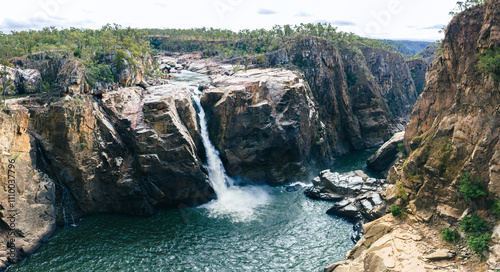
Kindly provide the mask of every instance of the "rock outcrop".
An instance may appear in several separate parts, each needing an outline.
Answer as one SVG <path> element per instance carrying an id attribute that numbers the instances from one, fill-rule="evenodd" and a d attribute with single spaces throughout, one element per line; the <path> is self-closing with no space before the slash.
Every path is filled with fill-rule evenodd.
<path id="1" fill-rule="evenodd" d="M 123 59 L 119 61 L 116 60 L 117 50 L 102 56 L 97 62 L 101 65 L 109 65 L 111 71 L 116 77 L 117 84 L 101 81 L 92 82 L 96 79 L 89 80 L 89 75 L 85 66 L 79 58 L 73 57 L 70 53 L 60 52 L 40 53 L 29 56 L 11 60 L 14 65 L 12 77 L 15 78 L 16 93 L 36 93 L 49 90 L 54 94 L 58 93 L 71 95 L 76 94 L 85 94 L 90 93 L 100 95 L 109 90 L 116 90 L 119 86 L 123 87 L 140 86 L 144 88 L 149 87 L 145 75 L 145 70 L 153 68 L 153 59 L 147 54 L 137 57 L 125 49 Z M 116 67 L 118 62 L 121 62 L 120 67 Z"/>
<path id="2" fill-rule="evenodd" d="M 0 112 L 0 232 L 0 271 L 11 262 L 16 262 L 35 251 L 42 241 L 46 241 L 56 229 L 55 210 L 56 190 L 54 181 L 34 167 L 33 162 L 36 158 L 37 151 L 34 143 L 35 139 L 27 133 L 29 118 L 29 113 L 24 107 L 12 107 L 10 116 Z"/>
<path id="3" fill-rule="evenodd" d="M 313 146 L 318 142 L 317 135 L 320 125 L 310 89 L 299 73 L 286 70 L 277 69 L 253 70 L 237 73 L 233 76 L 220 76 L 214 78 L 213 83 L 217 88 L 205 90 L 202 100 L 203 105 L 209 117 L 209 129 L 212 141 L 219 151 L 229 176 L 241 176 L 256 181 L 263 181 L 273 184 L 283 184 L 288 181 L 298 178 L 306 173 L 304 162 L 310 158 Z"/>
<path id="4" fill-rule="evenodd" d="M 500 109 L 499 82 L 481 72 L 478 66 L 478 54 L 500 43 L 500 38 L 497 28 L 497 23 L 500 17 L 500 1 L 491 1 L 486 4 L 474 7 L 454 18 L 448 27 L 443 42 L 444 54 L 438 57 L 427 75 L 427 86 L 413 113 L 405 135 L 405 146 L 410 155 L 399 174 L 392 173 L 393 179 L 400 179 L 414 199 L 420 199 L 413 208 L 419 211 L 429 209 L 434 212 L 436 207 L 450 203 L 457 203 L 456 207 L 467 207 L 456 186 L 458 178 L 468 171 L 475 177 L 480 178 L 492 197 L 500 197 L 500 169 L 499 164 L 500 158 L 499 123 Z"/>
<path id="5" fill-rule="evenodd" d="M 344 174 L 334 173 L 329 170 L 321 171 L 319 176 L 313 179 L 313 187 L 308 188 L 305 192 L 305 195 L 313 199 L 318 199 L 330 201 L 338 201 L 326 212 L 328 214 L 345 218 L 349 221 L 354 223 L 354 232 L 351 238 L 355 243 L 360 239 L 363 233 L 361 228 L 362 224 L 379 218 L 385 214 L 385 207 L 383 204 L 383 199 L 379 193 L 388 185 L 382 180 L 368 177 L 363 171 L 359 170 Z"/>
<path id="6" fill-rule="evenodd" d="M 394 134 L 392 138 L 381 146 L 374 155 L 370 157 L 367 161 L 367 166 L 371 169 L 378 172 L 383 172 L 389 169 L 396 161 L 400 156 L 398 156 L 399 151 L 398 146 L 403 143 L 404 131 Z"/>
<path id="7" fill-rule="evenodd" d="M 9 95 L 16 94 L 23 94 L 36 93 L 42 88 L 41 83 L 41 75 L 39 71 L 34 69 L 21 69 L 9 67 L 4 66 L 0 65 L 0 71 L 4 71 L 8 73 L 5 80 L 11 80 L 11 88 L 8 88 L 6 93 Z M 0 82 L 4 79 L 0 79 Z"/>
<path id="8" fill-rule="evenodd" d="M 362 47 L 361 49 L 366 60 L 368 67 L 375 78 L 380 88 L 383 97 L 387 100 L 387 104 L 392 114 L 399 117 L 408 119 L 415 103 L 417 101 L 418 95 L 411 73 L 407 64 L 401 54 L 397 54 L 383 50 L 369 47 Z"/>
<path id="9" fill-rule="evenodd" d="M 418 96 L 424 91 L 426 84 L 426 76 L 427 68 L 428 68 L 430 64 L 426 62 L 422 59 L 414 59 L 406 61 L 411 73 L 411 75 L 415 84 L 415 88 Z"/>
<path id="10" fill-rule="evenodd" d="M 417 223 L 409 224 L 394 218 L 392 215 L 387 215 L 377 220 L 364 225 L 364 235 L 354 248 L 346 254 L 346 260 L 334 264 L 325 268 L 324 272 L 393 271 L 452 271 L 456 272 L 467 271 L 473 271 L 478 268 L 466 260 L 456 261 L 454 257 L 456 253 L 444 247 L 448 247 L 442 241 L 438 231 L 434 228 L 421 223 Z"/>
<path id="11" fill-rule="evenodd" d="M 391 184 L 385 192 L 387 204 L 395 203 L 402 206 L 408 217 L 407 221 L 385 223 L 393 215 L 388 215 L 379 221 L 375 221 L 365 226 L 366 234 L 372 229 L 392 227 L 389 234 L 366 235 L 349 254 L 346 261 L 332 266 L 327 271 L 379 271 L 388 270 L 399 271 L 420 269 L 425 270 L 439 269 L 449 271 L 475 271 L 480 267 L 491 272 L 499 267 L 497 240 L 492 241 L 490 252 L 484 254 L 489 260 L 480 265 L 480 256 L 475 255 L 469 259 L 468 253 L 447 251 L 439 234 L 442 227 L 458 228 L 460 218 L 470 212 L 476 212 L 491 222 L 495 222 L 491 210 L 491 203 L 500 197 L 500 135 L 500 107 L 499 82 L 478 68 L 478 54 L 482 54 L 500 44 L 500 1 L 494 0 L 471 8 L 455 16 L 447 28 L 440 55 L 430 67 L 427 73 L 427 86 L 416 105 L 405 133 L 404 142 L 409 157 L 403 162 L 390 168 L 388 180 Z M 458 187 L 460 180 L 467 173 L 480 182 L 478 186 L 487 189 L 488 195 L 466 201 Z M 412 239 L 411 243 L 402 243 L 398 237 L 408 237 L 417 226 L 422 229 L 418 233 L 423 239 Z M 439 259 L 452 257 L 456 254 L 455 259 L 436 261 L 426 264 L 414 257 L 421 255 L 423 260 Z M 427 245 L 433 245 L 432 250 L 419 250 Z M 465 248 L 465 244 L 456 248 Z"/>
<path id="12" fill-rule="evenodd" d="M 202 170 L 202 163 L 198 156 L 198 151 L 195 141 L 199 140 L 197 116 L 192 104 L 189 90 L 175 85 L 166 85 L 145 90 L 137 87 L 103 94 L 102 106 L 89 96 L 76 97 L 64 102 L 56 103 L 47 108 L 31 108 L 32 122 L 29 127 L 36 135 L 47 158 L 49 175 L 57 178 L 66 187 L 76 204 L 75 213 L 85 215 L 99 213 L 115 213 L 139 215 L 150 215 L 156 212 L 156 206 L 196 206 L 213 199 L 214 195 L 206 175 Z"/>

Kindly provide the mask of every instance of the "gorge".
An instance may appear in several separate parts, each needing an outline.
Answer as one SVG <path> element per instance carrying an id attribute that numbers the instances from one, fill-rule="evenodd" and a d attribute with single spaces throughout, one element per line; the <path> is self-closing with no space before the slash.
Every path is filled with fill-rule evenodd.
<path id="1" fill-rule="evenodd" d="M 499 97 L 498 65 L 494 63 L 500 40 L 500 1 L 492 0 L 473 6 L 453 18 L 432 62 L 425 50 L 423 59 L 410 59 L 372 40 L 339 34 L 283 36 L 279 47 L 260 48 L 263 40 L 228 40 L 179 39 L 174 35 L 158 35 L 159 29 L 137 46 L 128 40 L 107 51 L 51 51 L 34 53 L 2 60 L 2 83 L 14 82 L 9 92 L 31 95 L 7 100 L 0 114 L 0 270 L 17 271 L 329 271 L 495 271 L 500 269 L 500 232 L 497 222 L 500 212 L 498 183 Z M 222 57 L 223 50 L 240 50 L 245 42 L 245 49 L 258 47 L 258 54 Z M 150 42 L 159 50 L 166 46 L 183 49 L 178 51 L 147 51 Z M 117 43 L 123 34 L 116 28 Z M 202 46 L 203 51 L 189 49 Z"/>

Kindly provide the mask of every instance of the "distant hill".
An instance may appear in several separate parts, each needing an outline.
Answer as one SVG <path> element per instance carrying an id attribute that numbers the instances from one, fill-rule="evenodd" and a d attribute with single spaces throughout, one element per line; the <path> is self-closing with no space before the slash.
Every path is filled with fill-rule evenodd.
<path id="1" fill-rule="evenodd" d="M 431 45 L 435 45 L 437 43 L 425 41 L 417 41 L 395 40 L 382 40 L 382 41 L 391 45 L 394 46 L 394 50 L 404 55 L 413 55 L 418 53 L 424 50 L 427 46 Z"/>

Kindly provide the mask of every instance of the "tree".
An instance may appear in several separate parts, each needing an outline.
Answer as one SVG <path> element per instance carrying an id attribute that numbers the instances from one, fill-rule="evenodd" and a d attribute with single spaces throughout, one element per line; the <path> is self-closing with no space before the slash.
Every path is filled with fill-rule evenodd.
<path id="1" fill-rule="evenodd" d="M 488 0 L 467 0 L 463 1 L 457 1 L 455 9 L 449 12 L 450 15 L 454 16 L 459 13 L 467 9 L 476 5 L 481 4 L 488 2 Z"/>
<path id="2" fill-rule="evenodd" d="M 0 90 L 3 94 L 3 98 L 4 106 L 6 106 L 6 95 L 8 91 L 8 90 L 12 88 L 12 79 L 8 76 L 11 74 L 7 71 L 7 67 L 5 64 L 3 60 L 2 61 L 2 67 L 0 71 L 0 77 L 1 83 Z"/>

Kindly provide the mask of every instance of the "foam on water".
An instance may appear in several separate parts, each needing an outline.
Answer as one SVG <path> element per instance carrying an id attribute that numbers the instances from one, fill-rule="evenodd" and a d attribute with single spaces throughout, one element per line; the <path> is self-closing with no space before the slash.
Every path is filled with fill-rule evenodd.
<path id="1" fill-rule="evenodd" d="M 205 113 L 200 101 L 200 92 L 193 89 L 192 94 L 193 100 L 198 108 L 198 112 L 200 123 L 202 140 L 206 151 L 208 172 L 210 180 L 217 195 L 217 199 L 201 207 L 208 209 L 211 217 L 230 217 L 231 220 L 239 222 L 244 221 L 248 221 L 256 219 L 255 212 L 256 208 L 269 203 L 270 197 L 265 187 L 259 186 L 246 186 L 242 187 L 236 186 L 231 178 L 227 176 L 218 152 L 210 141 L 208 131 Z"/>

